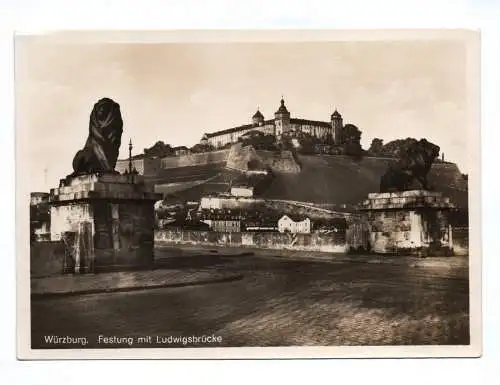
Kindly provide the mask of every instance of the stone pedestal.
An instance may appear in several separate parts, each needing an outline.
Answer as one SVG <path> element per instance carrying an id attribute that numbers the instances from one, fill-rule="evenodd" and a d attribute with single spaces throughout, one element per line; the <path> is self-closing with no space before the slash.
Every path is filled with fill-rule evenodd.
<path id="1" fill-rule="evenodd" d="M 386 193 L 373 193 L 368 195 L 368 199 L 362 202 L 359 209 L 364 215 L 369 227 L 371 251 L 379 253 L 396 253 L 415 252 L 441 254 L 450 254 L 453 248 L 451 227 L 448 220 L 448 214 L 454 207 L 450 200 L 439 192 L 420 190 Z"/>
<path id="2" fill-rule="evenodd" d="M 66 270 L 78 273 L 96 271 L 107 268 L 144 267 L 153 263 L 154 257 L 154 202 L 161 199 L 161 195 L 154 193 L 153 189 L 146 186 L 142 177 L 138 175 L 93 174 L 66 178 L 62 180 L 59 187 L 51 190 L 49 200 L 51 207 L 51 240 L 62 240 L 66 243 L 70 261 L 65 262 Z"/>

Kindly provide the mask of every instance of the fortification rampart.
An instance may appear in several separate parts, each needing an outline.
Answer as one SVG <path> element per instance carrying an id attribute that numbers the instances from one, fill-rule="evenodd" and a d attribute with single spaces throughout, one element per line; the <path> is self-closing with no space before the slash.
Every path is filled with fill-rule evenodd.
<path id="1" fill-rule="evenodd" d="M 291 151 L 284 151 L 278 152 L 261 150 L 257 150 L 252 146 L 247 146 L 243 147 L 241 143 L 237 143 L 230 148 L 226 166 L 229 168 L 244 171 L 249 171 L 249 164 L 252 164 L 253 168 L 260 169 L 271 168 L 273 172 L 288 173 L 297 173 L 301 170 L 300 166 L 296 161 Z"/>
<path id="2" fill-rule="evenodd" d="M 269 151 L 260 150 L 256 152 L 256 153 L 262 161 L 268 165 L 274 172 L 289 173 L 298 173 L 302 170 L 299 164 L 298 164 L 291 151 L 282 151 L 277 153 Z"/>
<path id="3" fill-rule="evenodd" d="M 176 168 L 197 166 L 201 165 L 218 163 L 222 163 L 226 162 L 229 154 L 229 150 L 222 150 L 218 151 L 190 154 L 178 156 L 165 157 L 161 159 L 161 169 L 169 169 Z"/>

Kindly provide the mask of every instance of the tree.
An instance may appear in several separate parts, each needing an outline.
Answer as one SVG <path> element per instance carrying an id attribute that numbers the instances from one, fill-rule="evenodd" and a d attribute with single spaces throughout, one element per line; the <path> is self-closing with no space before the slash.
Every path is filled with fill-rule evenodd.
<path id="1" fill-rule="evenodd" d="M 176 210 L 174 217 L 175 218 L 175 222 L 180 224 L 184 224 L 186 221 L 188 213 L 188 209 L 186 205 L 184 204 Z"/>
<path id="2" fill-rule="evenodd" d="M 374 138 L 371 143 L 370 147 L 368 151 L 371 155 L 377 156 L 382 154 L 384 145 L 383 144 L 383 140 L 379 138 Z"/>
<path id="3" fill-rule="evenodd" d="M 315 153 L 315 146 L 318 142 L 316 138 L 309 134 L 304 133 L 298 138 L 300 146 L 299 152 L 303 154 L 311 154 Z"/>
<path id="4" fill-rule="evenodd" d="M 172 147 L 168 144 L 166 144 L 162 141 L 157 141 L 154 145 L 149 148 L 144 149 L 144 153 L 146 157 L 161 157 L 170 156 L 174 154 Z"/>
<path id="5" fill-rule="evenodd" d="M 398 158 L 407 151 L 410 147 L 414 146 L 417 140 L 413 138 L 407 138 L 405 139 L 399 139 L 389 142 L 383 146 L 381 154 L 385 156 L 391 157 Z"/>
<path id="6" fill-rule="evenodd" d="M 281 150 L 285 150 L 292 151 L 295 149 L 292 142 L 292 138 L 288 135 L 283 134 L 281 140 Z"/>
<path id="7" fill-rule="evenodd" d="M 248 170 L 258 170 L 262 168 L 261 161 L 260 163 L 259 159 L 253 158 L 255 159 L 252 159 L 247 162 L 247 166 Z"/>
<path id="8" fill-rule="evenodd" d="M 331 146 L 335 144 L 333 136 L 331 133 L 328 133 L 326 136 L 325 140 L 325 144 Z"/>
<path id="9" fill-rule="evenodd" d="M 258 150 L 267 150 L 272 151 L 277 149 L 276 140 L 275 136 L 271 134 L 265 134 L 260 131 L 255 130 L 248 133 L 243 137 L 238 140 L 242 142 L 243 146 L 247 146 L 251 145 Z"/>
<path id="10" fill-rule="evenodd" d="M 363 153 L 363 150 L 360 143 L 361 135 L 361 131 L 355 126 L 351 124 L 344 125 L 344 136 L 345 140 L 344 149 L 344 154 L 355 157 L 361 157 Z"/>
<path id="11" fill-rule="evenodd" d="M 227 143 L 220 148 L 222 149 L 228 149 L 232 147 L 233 143 L 229 142 Z"/>
<path id="12" fill-rule="evenodd" d="M 191 152 L 194 153 L 210 152 L 215 150 L 215 148 L 212 144 L 208 143 L 198 143 L 191 148 Z"/>

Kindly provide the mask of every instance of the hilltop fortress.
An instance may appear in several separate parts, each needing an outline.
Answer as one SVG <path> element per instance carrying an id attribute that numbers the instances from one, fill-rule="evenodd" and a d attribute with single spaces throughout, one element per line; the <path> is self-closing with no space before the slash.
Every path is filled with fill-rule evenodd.
<path id="1" fill-rule="evenodd" d="M 344 132 L 345 128 L 341 114 L 336 110 L 331 114 L 329 122 L 304 119 L 292 118 L 282 97 L 279 107 L 274 115 L 274 119 L 266 120 L 263 114 L 258 110 L 252 117 L 252 123 L 243 125 L 211 133 L 205 133 L 201 140 L 201 144 L 209 144 L 218 150 L 230 143 L 236 143 L 239 138 L 252 131 L 259 131 L 267 135 L 274 135 L 278 141 L 282 136 L 287 135 L 293 136 L 302 133 L 311 135 L 316 138 L 326 140 L 330 137 L 333 145 L 340 145 L 344 144 L 345 138 Z"/>

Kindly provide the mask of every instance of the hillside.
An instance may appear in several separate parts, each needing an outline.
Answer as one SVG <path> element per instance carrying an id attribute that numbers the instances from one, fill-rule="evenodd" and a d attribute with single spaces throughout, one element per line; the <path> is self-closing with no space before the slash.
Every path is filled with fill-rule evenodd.
<path id="1" fill-rule="evenodd" d="M 380 178 L 385 172 L 389 163 L 394 160 L 378 158 L 365 158 L 360 161 L 354 161 L 351 157 L 339 156 L 299 156 L 301 167 L 301 172 L 296 174 L 288 173 L 277 173 L 273 182 L 263 196 L 268 198 L 292 200 L 319 203 L 329 203 L 333 209 L 343 204 L 351 205 L 359 202 L 367 197 L 368 193 L 379 191 L 379 184 Z M 467 194 L 465 181 L 461 178 L 461 174 L 456 165 L 448 163 L 435 163 L 432 168 L 428 178 L 431 185 L 435 186 L 436 190 L 441 191 L 459 206 L 467 206 Z"/>
<path id="2" fill-rule="evenodd" d="M 366 159 L 360 162 L 353 161 L 350 157 L 336 156 L 299 156 L 302 172 L 295 174 L 276 173 L 276 177 L 270 187 L 264 194 L 266 198 L 293 200 L 318 203 L 327 203 L 340 205 L 345 204 L 354 204 L 366 198 L 368 192 L 376 192 L 379 188 L 379 179 L 387 167 L 387 161 L 379 159 Z"/>
<path id="3" fill-rule="evenodd" d="M 225 154 L 221 153 L 215 156 L 204 156 L 212 162 L 205 164 L 199 164 L 193 166 L 164 169 L 154 178 L 148 180 L 157 185 L 157 191 L 165 194 L 167 200 L 177 201 L 190 200 L 197 200 L 203 195 L 228 191 L 231 181 L 241 180 L 242 171 L 246 170 L 249 161 L 253 159 L 255 164 L 272 168 L 274 175 L 274 179 L 263 192 L 262 196 L 267 198 L 308 202 L 325 205 L 334 210 L 352 206 L 366 198 L 368 193 L 379 191 L 379 181 L 392 159 L 366 157 L 359 161 L 346 156 L 311 155 L 294 158 L 289 154 L 278 154 L 267 151 L 256 151 L 252 148 L 238 146 Z M 429 176 L 429 182 L 451 199 L 456 204 L 462 207 L 467 207 L 467 186 L 457 166 L 452 163 L 434 163 Z M 225 162 L 220 162 L 226 154 Z"/>
<path id="4" fill-rule="evenodd" d="M 197 201 L 204 195 L 228 192 L 231 181 L 239 177 L 241 173 L 224 168 L 224 166 L 221 166 L 217 169 L 210 168 L 212 174 L 211 177 L 205 180 L 195 180 L 180 182 L 167 178 L 164 182 L 168 182 L 169 183 L 155 184 L 155 191 L 164 194 L 165 199 L 170 203 L 181 203 L 185 201 Z"/>

